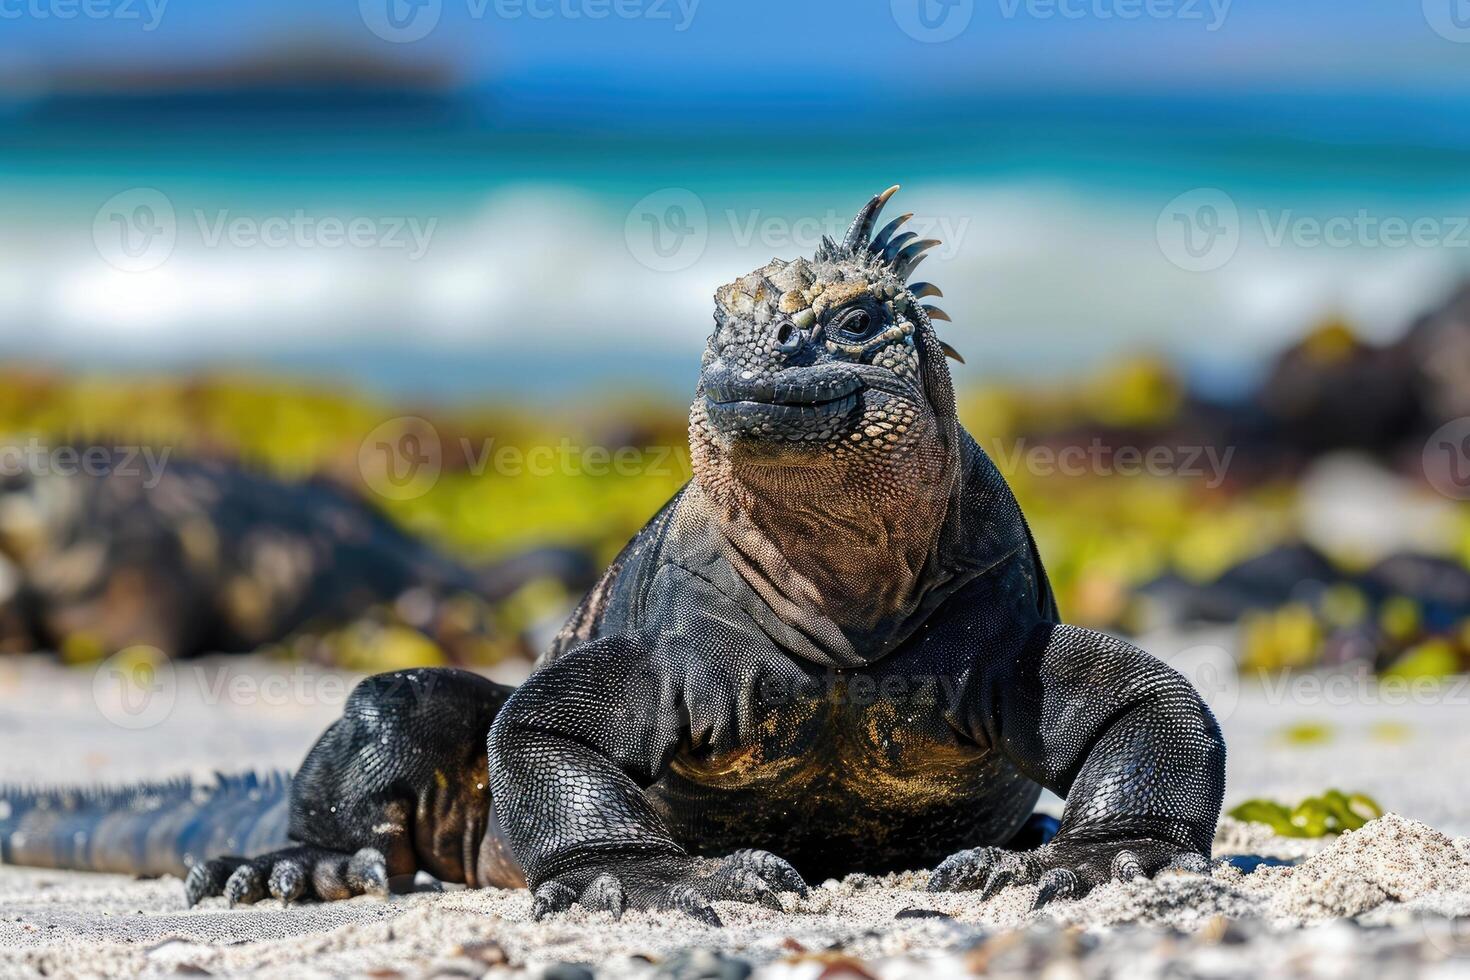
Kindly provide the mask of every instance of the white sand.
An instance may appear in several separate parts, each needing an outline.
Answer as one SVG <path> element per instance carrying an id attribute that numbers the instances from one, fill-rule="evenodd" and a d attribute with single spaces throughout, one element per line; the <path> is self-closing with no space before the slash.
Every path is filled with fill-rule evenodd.
<path id="1" fill-rule="evenodd" d="M 1370 792 L 1397 813 L 1332 842 L 1277 839 L 1263 828 L 1224 822 L 1216 851 L 1306 858 L 1298 867 L 1221 868 L 1209 877 L 1170 875 L 1152 882 L 1107 885 L 1082 901 L 1030 913 L 1034 888 L 1011 888 L 984 904 L 971 895 L 927 895 L 922 874 L 826 883 L 782 913 L 731 903 L 716 905 L 727 927 L 713 930 L 681 917 L 631 913 L 621 922 L 578 911 L 541 925 L 530 921 L 526 892 L 462 891 L 283 908 L 275 901 L 231 911 L 219 899 L 185 911 L 179 882 L 0 868 L 0 976 L 158 976 L 278 974 L 297 976 L 534 976 L 556 963 L 585 963 L 611 976 L 716 975 L 715 949 L 772 976 L 923 976 L 935 973 L 1051 976 L 1313 976 L 1470 975 L 1470 838 L 1470 803 L 1464 784 L 1470 752 L 1467 708 L 1449 688 L 1406 704 L 1389 703 L 1368 687 L 1343 700 L 1293 688 L 1289 695 L 1226 687 L 1212 693 L 1230 748 L 1228 804 L 1254 795 L 1296 796 L 1333 786 Z M 0 779 L 113 779 L 293 764 L 338 708 L 347 685 L 286 667 L 308 691 L 269 702 L 247 684 L 218 697 L 218 664 L 171 678 L 175 703 L 160 723 L 134 731 L 117 727 L 92 698 L 91 676 L 32 660 L 0 661 Z M 1306 719 L 1331 726 L 1327 743 L 1301 747 L 1281 738 L 1283 725 Z M 257 681 L 282 669 L 246 659 L 224 669 Z M 904 909 L 932 910 L 942 916 L 894 918 Z"/>

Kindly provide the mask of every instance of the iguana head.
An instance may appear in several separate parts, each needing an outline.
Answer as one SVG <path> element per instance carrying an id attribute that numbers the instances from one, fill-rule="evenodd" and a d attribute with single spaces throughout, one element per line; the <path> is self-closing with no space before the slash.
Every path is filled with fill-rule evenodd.
<path id="1" fill-rule="evenodd" d="M 935 242 L 899 229 L 911 215 L 903 214 L 875 232 L 881 210 L 897 187 L 877 195 L 858 213 L 841 243 L 824 238 L 813 258 L 771 262 L 716 292 L 715 327 L 704 353 L 699 387 L 691 412 L 691 444 L 697 476 L 707 491 L 722 497 L 739 484 L 769 490 L 798 480 L 807 489 L 843 481 L 871 485 L 885 472 L 902 473 L 905 481 L 938 480 L 954 443 L 953 392 L 944 356 L 954 352 L 936 337 L 931 320 L 949 317 L 922 301 L 942 294 L 934 285 L 908 280 Z"/>

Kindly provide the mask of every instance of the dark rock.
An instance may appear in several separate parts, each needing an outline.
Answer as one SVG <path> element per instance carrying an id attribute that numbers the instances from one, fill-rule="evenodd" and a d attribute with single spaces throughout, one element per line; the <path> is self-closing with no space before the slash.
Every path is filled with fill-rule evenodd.
<path id="1" fill-rule="evenodd" d="M 156 454 L 146 457 L 100 447 L 74 447 L 92 465 L 67 472 L 9 473 L 0 482 L 0 503 L 8 517 L 0 533 L 0 559 L 9 564 L 17 584 L 0 604 L 0 650 L 62 649 L 79 658 L 98 658 L 136 644 L 155 647 L 168 657 L 255 650 L 308 632 L 320 634 L 370 616 L 423 633 L 452 661 L 466 659 L 489 638 L 514 648 L 518 637 L 495 637 L 490 615 L 465 606 L 494 604 L 533 580 L 556 579 L 573 595 L 589 586 L 595 571 L 587 558 L 567 549 L 539 549 L 484 568 L 468 568 L 408 533 L 364 499 L 328 479 L 281 480 L 233 462 Z"/>
<path id="2" fill-rule="evenodd" d="M 746 961 L 716 950 L 692 948 L 675 952 L 659 967 L 654 976 L 668 980 L 743 980 L 752 973 L 752 965 Z"/>
<path id="3" fill-rule="evenodd" d="M 1161 606 L 1167 621 L 1178 623 L 1206 622 L 1227 623 L 1237 621 L 1245 612 L 1276 608 L 1295 599 L 1311 600 L 1326 586 L 1339 579 L 1340 575 L 1325 556 L 1307 544 L 1297 543 L 1278 547 L 1233 566 L 1212 582 L 1204 584 L 1192 583 L 1176 575 L 1165 575 L 1142 587 L 1139 592 Z"/>

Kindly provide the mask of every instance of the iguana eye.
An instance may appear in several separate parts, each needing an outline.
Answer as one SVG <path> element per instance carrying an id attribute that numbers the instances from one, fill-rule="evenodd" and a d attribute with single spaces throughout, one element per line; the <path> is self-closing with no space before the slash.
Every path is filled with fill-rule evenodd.
<path id="1" fill-rule="evenodd" d="M 865 340 L 873 334 L 877 325 L 877 321 L 867 309 L 858 308 L 845 312 L 839 316 L 834 325 L 835 330 L 845 339 L 857 341 Z"/>

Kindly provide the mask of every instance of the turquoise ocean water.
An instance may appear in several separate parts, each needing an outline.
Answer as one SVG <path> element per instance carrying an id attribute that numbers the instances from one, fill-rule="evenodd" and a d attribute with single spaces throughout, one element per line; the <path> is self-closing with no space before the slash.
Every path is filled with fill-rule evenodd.
<path id="1" fill-rule="evenodd" d="M 564 397 L 597 385 L 682 393 L 706 328 L 713 287 L 770 258 L 809 251 L 816 235 L 840 226 L 866 195 L 897 181 L 906 185 L 893 207 L 919 210 L 924 232 L 950 239 L 924 271 L 944 288 L 970 378 L 1080 370 L 1113 353 L 1158 348 L 1227 387 L 1320 316 L 1342 312 L 1374 335 L 1388 336 L 1466 270 L 1470 219 L 1470 98 L 1456 94 L 1264 92 L 1214 95 L 946 97 L 872 104 L 837 116 L 783 112 L 763 103 L 663 108 L 655 117 L 594 95 L 544 104 L 500 100 L 494 90 L 353 90 L 37 96 L 0 105 L 0 351 L 84 367 L 183 367 L 224 362 L 330 375 L 396 392 L 431 397 Z M 1239 241 L 1223 265 L 1183 269 L 1167 241 L 1171 202 L 1204 191 L 1225 195 Z M 98 237 L 129 226 L 138 189 L 161 192 L 174 228 L 167 259 L 149 268 L 121 268 Z M 312 230 L 325 218 L 372 227 L 368 244 L 338 246 Z M 1403 245 L 1380 232 L 1395 221 L 1433 231 Z M 1335 219 L 1352 227 L 1342 240 L 1318 241 L 1310 231 Z M 264 244 L 256 238 L 271 222 L 308 228 Z M 664 236 L 666 256 L 638 239 L 645 231 Z"/>

